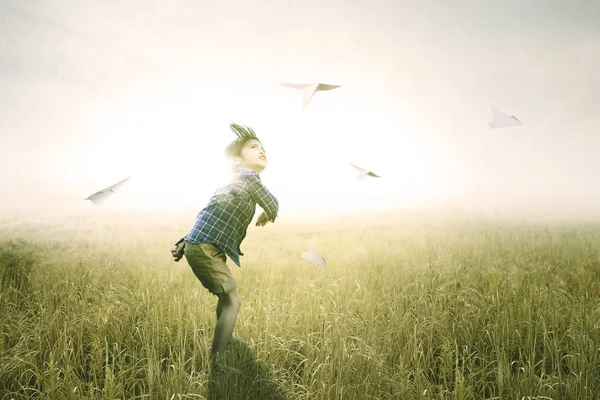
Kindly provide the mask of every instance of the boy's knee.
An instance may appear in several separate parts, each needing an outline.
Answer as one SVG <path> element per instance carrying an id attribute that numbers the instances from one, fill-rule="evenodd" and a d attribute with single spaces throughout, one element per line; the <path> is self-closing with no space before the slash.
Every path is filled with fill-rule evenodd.
<path id="1" fill-rule="evenodd" d="M 234 293 L 232 297 L 232 304 L 235 308 L 239 310 L 241 306 L 241 296 L 240 296 L 238 291 L 236 290 L 232 293 Z"/>
<path id="2" fill-rule="evenodd" d="M 239 310 L 241 306 L 241 297 L 238 292 L 239 291 L 235 290 L 231 292 L 223 295 L 224 299 L 226 302 L 227 306 L 232 307 L 237 310 Z"/>

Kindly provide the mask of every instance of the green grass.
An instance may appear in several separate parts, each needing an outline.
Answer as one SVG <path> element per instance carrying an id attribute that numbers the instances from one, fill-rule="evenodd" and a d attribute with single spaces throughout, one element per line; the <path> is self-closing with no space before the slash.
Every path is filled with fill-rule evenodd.
<path id="1" fill-rule="evenodd" d="M 49 222 L 5 221 L 0 229 L 0 399 L 201 399 L 206 398 L 239 399 L 594 399 L 600 391 L 600 224 L 537 224 L 477 219 L 417 219 L 399 215 L 371 220 L 334 221 L 313 225 L 276 223 L 263 228 L 250 227 L 243 249 L 242 268 L 232 267 L 243 300 L 235 332 L 249 346 L 230 346 L 229 361 L 246 373 L 240 378 L 208 375 L 207 357 L 215 321 L 215 297 L 205 291 L 184 260 L 174 264 L 168 249 L 187 231 L 192 220 L 177 221 L 139 216 L 113 218 L 81 217 Z M 328 262 L 327 270 L 300 260 L 298 255 L 314 241 Z"/>

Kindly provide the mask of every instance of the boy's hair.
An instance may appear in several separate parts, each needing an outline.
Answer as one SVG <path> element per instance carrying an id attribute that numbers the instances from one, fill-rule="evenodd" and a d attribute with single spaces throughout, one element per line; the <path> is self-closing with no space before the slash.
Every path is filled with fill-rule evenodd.
<path id="1" fill-rule="evenodd" d="M 225 155 L 230 158 L 235 157 L 241 157 L 241 151 L 246 142 L 252 139 L 260 141 L 253 130 L 246 126 L 237 124 L 232 122 L 229 126 L 230 126 L 231 130 L 236 134 L 237 138 L 226 147 L 225 151 Z"/>

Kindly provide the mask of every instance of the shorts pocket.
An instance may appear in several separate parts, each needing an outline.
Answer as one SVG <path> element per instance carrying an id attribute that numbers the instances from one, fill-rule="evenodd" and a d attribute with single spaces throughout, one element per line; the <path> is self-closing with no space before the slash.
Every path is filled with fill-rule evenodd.
<path id="1" fill-rule="evenodd" d="M 219 247 L 215 245 L 208 243 L 204 244 L 203 245 L 205 254 L 211 258 L 215 258 L 219 257 L 224 253 L 222 249 Z"/>

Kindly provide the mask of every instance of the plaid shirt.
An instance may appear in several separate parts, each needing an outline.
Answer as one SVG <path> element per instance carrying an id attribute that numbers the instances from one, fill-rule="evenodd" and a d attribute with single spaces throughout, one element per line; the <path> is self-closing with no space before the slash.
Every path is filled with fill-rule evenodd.
<path id="1" fill-rule="evenodd" d="M 185 240 L 194 243 L 210 243 L 219 247 L 240 268 L 239 256 L 244 256 L 239 247 L 246 235 L 246 231 L 255 213 L 256 204 L 260 204 L 270 222 L 274 222 L 277 215 L 279 206 L 278 201 L 263 185 L 257 172 L 248 168 L 238 168 L 235 172 L 232 181 L 227 185 L 218 189 L 210 200 L 207 206 L 198 213 L 195 223 L 190 232 L 186 235 Z"/>

